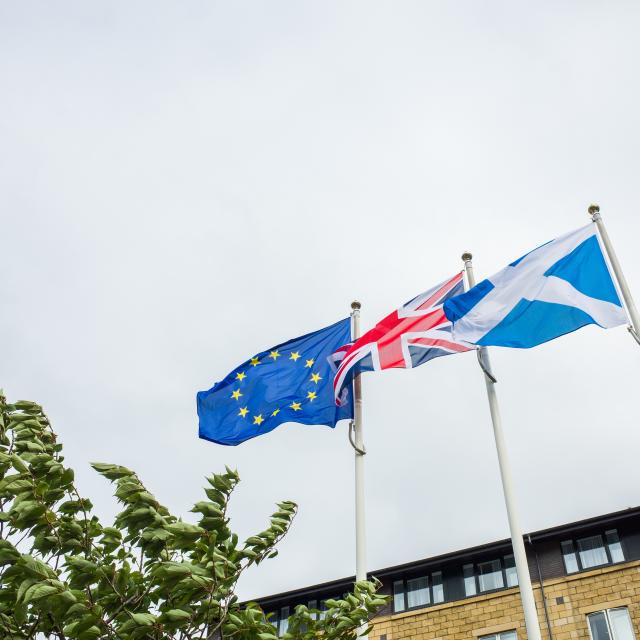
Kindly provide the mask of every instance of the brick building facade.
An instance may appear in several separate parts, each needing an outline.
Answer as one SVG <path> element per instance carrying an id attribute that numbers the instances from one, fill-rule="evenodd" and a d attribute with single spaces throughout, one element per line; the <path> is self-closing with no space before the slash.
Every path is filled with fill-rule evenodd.
<path id="1" fill-rule="evenodd" d="M 640 640 L 640 507 L 524 535 L 543 640 Z M 369 573 L 382 581 L 381 591 L 391 597 L 390 604 L 376 615 L 370 639 L 378 640 L 526 640 L 526 634 L 510 540 L 492 543 Z M 322 601 L 349 591 L 351 578 L 263 598 L 258 601 L 266 612 L 270 612 L 280 633 L 286 631 L 288 613 L 299 603 L 322 610 Z"/>

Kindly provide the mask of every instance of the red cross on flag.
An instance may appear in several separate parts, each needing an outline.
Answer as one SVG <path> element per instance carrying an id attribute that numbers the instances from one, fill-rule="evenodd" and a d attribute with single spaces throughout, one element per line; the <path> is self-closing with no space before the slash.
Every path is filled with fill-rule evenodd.
<path id="1" fill-rule="evenodd" d="M 465 343 L 454 340 L 451 334 L 451 322 L 447 320 L 443 310 L 443 304 L 446 300 L 463 292 L 463 273 L 461 272 L 450 279 L 419 295 L 386 317 L 346 349 L 342 348 L 340 355 L 341 362 L 336 372 L 333 384 L 336 403 L 341 404 L 341 392 L 357 373 L 365 371 L 377 371 L 393 368 L 413 368 L 437 357 L 467 351 L 475 347 Z"/>

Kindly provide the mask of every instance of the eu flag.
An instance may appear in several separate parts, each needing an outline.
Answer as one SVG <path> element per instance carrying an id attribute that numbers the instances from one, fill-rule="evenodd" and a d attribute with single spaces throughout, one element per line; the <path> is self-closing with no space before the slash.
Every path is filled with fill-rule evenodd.
<path id="1" fill-rule="evenodd" d="M 222 445 L 235 445 L 257 436 L 270 432 L 282 423 L 293 422 L 308 425 L 325 425 L 333 428 L 339 420 L 353 418 L 353 401 L 350 393 L 343 407 L 336 407 L 332 386 L 335 368 L 331 359 L 332 354 L 340 347 L 351 341 L 350 319 L 346 318 L 328 327 L 289 341 L 257 354 L 235 369 L 209 390 L 197 393 L 197 406 L 199 421 L 199 437 Z"/>

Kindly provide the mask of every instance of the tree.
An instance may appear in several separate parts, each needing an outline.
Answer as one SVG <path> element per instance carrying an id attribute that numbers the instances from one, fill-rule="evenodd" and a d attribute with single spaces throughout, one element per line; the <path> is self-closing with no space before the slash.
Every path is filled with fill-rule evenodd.
<path id="1" fill-rule="evenodd" d="M 132 470 L 114 464 L 94 463 L 93 468 L 115 485 L 115 496 L 122 505 L 113 526 L 103 526 L 93 513 L 91 501 L 81 497 L 74 483 L 74 471 L 64 465 L 61 445 L 40 405 L 25 401 L 9 404 L 0 391 L 0 637 L 13 640 L 41 637 L 84 640 L 194 639 L 216 636 L 238 640 L 276 640 L 274 629 L 256 603 L 240 603 L 234 592 L 239 578 L 246 569 L 276 555 L 276 545 L 286 535 L 298 508 L 292 501 L 280 502 L 266 529 L 242 542 L 231 529 L 227 514 L 230 497 L 240 478 L 231 468 L 207 478 L 206 499 L 196 503 L 190 511 L 198 515 L 197 525 L 180 520 L 155 499 Z M 287 638 L 350 640 L 385 600 L 376 594 L 377 584 L 359 581 L 344 599 L 328 601 L 324 617 L 302 605 L 291 616 Z"/>

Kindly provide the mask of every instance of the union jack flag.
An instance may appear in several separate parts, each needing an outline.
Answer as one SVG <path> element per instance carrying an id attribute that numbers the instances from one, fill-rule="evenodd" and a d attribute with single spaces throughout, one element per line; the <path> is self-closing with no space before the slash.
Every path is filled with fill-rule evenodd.
<path id="1" fill-rule="evenodd" d="M 334 355 L 335 360 L 340 362 L 334 378 L 333 386 L 336 403 L 340 405 L 344 396 L 342 392 L 356 374 L 365 371 L 376 371 L 393 368 L 414 368 L 436 357 L 468 351 L 474 348 L 467 343 L 454 340 L 451 333 L 451 323 L 444 314 L 443 304 L 446 300 L 463 292 L 463 273 L 460 272 L 450 279 L 419 295 L 386 317 L 373 328 L 356 341 L 337 350 Z"/>

